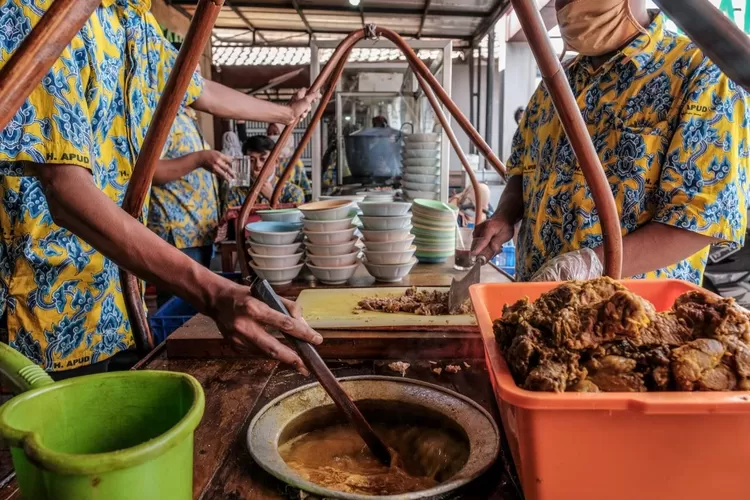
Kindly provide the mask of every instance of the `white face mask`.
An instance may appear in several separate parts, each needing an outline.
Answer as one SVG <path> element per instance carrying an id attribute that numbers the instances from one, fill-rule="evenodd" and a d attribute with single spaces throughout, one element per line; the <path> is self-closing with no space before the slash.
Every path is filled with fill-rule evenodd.
<path id="1" fill-rule="evenodd" d="M 287 141 L 287 142 L 282 149 L 281 154 L 281 158 L 289 158 L 294 152 L 291 136 Z M 268 137 L 274 141 L 274 142 L 278 142 L 280 135 L 274 135 Z"/>

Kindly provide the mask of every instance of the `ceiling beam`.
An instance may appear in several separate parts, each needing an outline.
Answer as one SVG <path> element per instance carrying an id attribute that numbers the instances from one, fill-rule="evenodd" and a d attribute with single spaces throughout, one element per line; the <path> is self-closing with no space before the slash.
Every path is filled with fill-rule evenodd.
<path id="1" fill-rule="evenodd" d="M 313 30 L 308 21 L 304 13 L 296 0 L 292 0 L 293 6 L 306 28 L 308 33 L 313 40 L 315 39 L 315 35 Z"/>
<path id="2" fill-rule="evenodd" d="M 239 10 L 237 6 L 227 0 L 226 2 L 230 7 L 233 12 L 242 20 L 251 31 L 256 32 L 256 28 L 243 12 Z M 266 38 L 260 33 L 256 33 L 262 40 L 267 42 Z"/>
<path id="3" fill-rule="evenodd" d="M 423 14 L 424 8 L 398 7 L 382 7 L 368 6 L 367 13 L 373 15 L 385 15 L 402 16 L 406 15 L 419 16 Z M 272 9 L 277 10 L 282 9 L 293 10 L 294 6 L 291 1 L 286 3 L 276 2 L 259 2 L 243 0 L 234 0 L 230 3 L 238 7 L 245 7 L 257 9 Z M 472 18 L 483 18 L 483 14 L 476 12 L 469 12 L 461 10 L 441 9 L 433 9 L 429 10 L 431 16 L 467 17 Z M 357 9 L 353 7 L 349 8 L 329 5 L 305 5 L 304 8 L 309 11 L 313 11 L 339 13 L 356 13 Z M 196 6 L 196 0 L 172 0 L 171 5 Z"/>
<path id="4" fill-rule="evenodd" d="M 417 32 L 416 38 L 421 38 L 421 36 L 431 3 L 431 0 L 426 0 L 425 3 L 424 9 L 422 13 L 419 28 Z"/>
<path id="5" fill-rule="evenodd" d="M 482 39 L 503 15 L 510 11 L 511 7 L 509 0 L 497 0 L 492 10 L 489 15 L 484 17 L 484 19 L 471 37 L 474 43 L 478 45 Z"/>
<path id="6" fill-rule="evenodd" d="M 307 30 L 303 30 L 292 28 L 275 28 L 257 27 L 253 30 L 261 37 L 261 32 L 267 32 L 271 33 L 275 32 L 292 33 L 308 34 Z M 324 34 L 341 35 L 348 35 L 353 30 L 341 29 L 334 29 L 328 28 L 324 30 L 314 30 L 315 33 L 320 35 Z M 441 39 L 447 39 L 469 41 L 470 37 L 459 36 L 443 34 L 429 34 L 424 36 L 428 38 Z M 218 25 L 214 28 L 219 29 L 235 30 L 242 29 L 242 27 L 232 26 L 220 26 Z M 416 38 L 418 34 L 414 33 L 398 33 L 403 37 Z M 273 41 L 266 41 L 266 43 L 273 45 Z"/>

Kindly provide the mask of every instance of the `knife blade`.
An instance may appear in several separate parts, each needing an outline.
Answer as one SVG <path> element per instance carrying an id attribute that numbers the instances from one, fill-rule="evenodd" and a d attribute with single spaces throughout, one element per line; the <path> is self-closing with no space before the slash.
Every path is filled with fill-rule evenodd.
<path id="1" fill-rule="evenodd" d="M 470 271 L 461 280 L 452 279 L 448 299 L 448 308 L 450 314 L 455 314 L 469 297 L 469 287 L 480 282 L 480 276 L 481 266 L 487 263 L 487 259 L 483 256 L 478 256 Z"/>

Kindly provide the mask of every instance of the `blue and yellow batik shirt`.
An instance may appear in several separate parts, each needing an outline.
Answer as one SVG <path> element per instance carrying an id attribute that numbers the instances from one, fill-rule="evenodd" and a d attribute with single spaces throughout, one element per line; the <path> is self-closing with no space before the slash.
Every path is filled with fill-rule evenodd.
<path id="1" fill-rule="evenodd" d="M 663 15 L 656 14 L 646 32 L 596 70 L 588 57 L 578 57 L 565 71 L 610 184 L 621 216 L 622 234 L 626 235 L 653 221 L 688 230 L 736 245 L 744 244 L 748 187 L 747 179 L 750 151 L 750 108 L 747 93 L 723 74 L 688 38 L 665 30 Z M 544 84 L 533 95 L 514 138 L 508 166 L 510 175 L 523 177 L 524 216 L 518 239 L 517 273 L 520 280 L 528 280 L 552 257 L 584 247 L 595 248 L 603 243 L 599 219 L 588 187 Z M 677 278 L 701 284 L 709 250 L 709 246 L 691 257 L 643 276 L 651 278 Z"/>
<path id="2" fill-rule="evenodd" d="M 213 173 L 202 168 L 197 168 L 181 178 L 159 186 L 152 186 L 148 227 L 163 239 L 180 249 L 195 247 L 212 246 L 218 225 L 218 182 Z M 210 148 L 201 135 L 196 122 L 195 112 L 189 108 L 182 107 L 172 126 L 162 157 L 166 159 L 173 159 Z"/>
<path id="3" fill-rule="evenodd" d="M 101 361 L 133 344 L 116 265 L 79 238 L 53 223 L 40 182 L 29 174 L 36 168 L 55 168 L 56 164 L 77 165 L 90 171 L 95 185 L 120 205 L 161 91 L 175 62 L 176 50 L 163 38 L 161 30 L 149 10 L 149 1 L 104 0 L 0 134 L 0 314 L 6 316 L 10 345 L 47 370 L 62 371 Z M 0 67 L 7 62 L 53 1 L 7 0 L 0 8 Z M 191 103 L 201 93 L 202 81 L 196 74 L 184 101 Z"/>

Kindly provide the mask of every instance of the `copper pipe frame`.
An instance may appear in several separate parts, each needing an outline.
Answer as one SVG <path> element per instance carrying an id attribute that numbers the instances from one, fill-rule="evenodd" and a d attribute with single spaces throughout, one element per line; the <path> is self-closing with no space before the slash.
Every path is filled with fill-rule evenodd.
<path id="1" fill-rule="evenodd" d="M 604 266 L 605 274 L 615 279 L 620 279 L 622 268 L 622 230 L 616 204 L 607 178 L 563 69 L 553 49 L 541 16 L 533 0 L 510 0 L 526 36 L 567 137 L 573 149 L 590 190 L 596 208 L 598 213 L 604 241 Z"/>
<path id="2" fill-rule="evenodd" d="M 81 29 L 100 4 L 102 0 L 56 0 L 51 5 L 0 72 L 0 130 L 4 129 L 55 62 L 72 39 Z"/>
<path id="3" fill-rule="evenodd" d="M 143 205 L 151 186 L 153 177 L 164 146 L 188 86 L 206 43 L 210 38 L 214 24 L 223 4 L 223 0 L 200 0 L 183 43 L 169 77 L 147 132 L 124 197 L 122 208 L 134 218 L 140 218 Z M 128 314 L 137 349 L 142 355 L 154 348 L 154 341 L 143 306 L 139 279 L 125 269 L 120 268 L 120 280 Z"/>
<path id="4" fill-rule="evenodd" d="M 390 29 L 369 25 L 367 30 L 358 30 L 351 33 L 341 42 L 310 88 L 310 92 L 315 92 L 320 90 L 324 82 L 328 82 L 328 88 L 308 127 L 306 132 L 285 169 L 274 191 L 274 196 L 276 203 L 284 183 L 289 179 L 293 167 L 312 136 L 312 132 L 319 121 L 334 90 L 337 81 L 343 71 L 348 55 L 356 43 L 366 37 L 372 38 L 381 36 L 390 40 L 404 53 L 414 72 L 419 78 L 427 96 L 431 89 L 445 105 L 448 110 L 493 167 L 501 176 L 505 177 L 505 167 L 481 136 L 456 106 L 434 76 L 406 42 L 395 32 Z M 249 276 L 250 272 L 247 256 L 247 243 L 244 236 L 244 229 L 249 215 L 257 200 L 261 187 L 260 179 L 265 179 L 271 172 L 272 165 L 276 163 L 280 155 L 281 145 L 285 144 L 299 120 L 285 128 L 243 204 L 236 222 L 236 239 L 238 258 L 243 276 Z M 462 163 L 472 179 L 475 192 L 481 192 L 466 159 L 459 148 L 456 153 L 463 157 Z M 449 137 L 452 133 L 446 119 L 441 122 Z M 439 119 L 442 111 L 438 105 L 436 112 Z"/>

